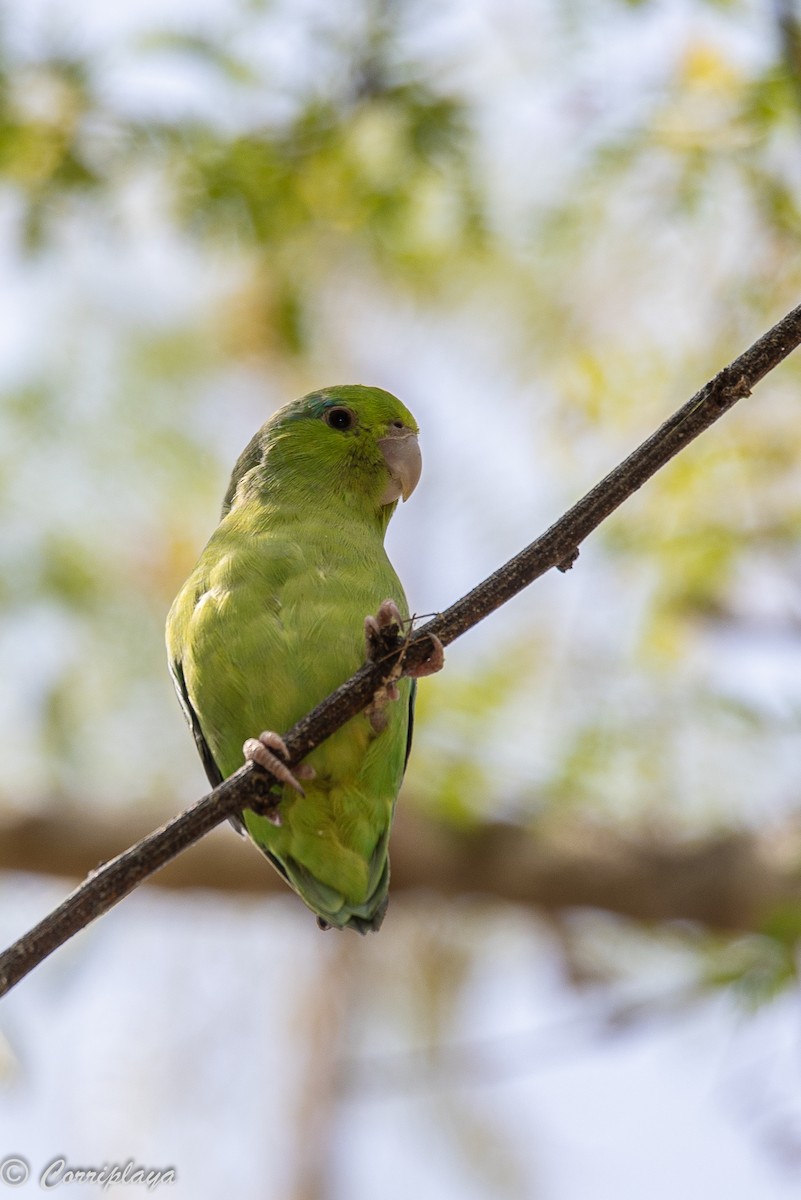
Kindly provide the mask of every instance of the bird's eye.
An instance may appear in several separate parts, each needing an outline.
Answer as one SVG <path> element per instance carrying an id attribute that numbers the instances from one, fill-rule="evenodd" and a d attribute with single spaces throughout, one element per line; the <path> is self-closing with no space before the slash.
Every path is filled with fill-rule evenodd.
<path id="1" fill-rule="evenodd" d="M 354 427 L 356 423 L 356 415 L 348 408 L 340 406 L 336 406 L 329 409 L 325 412 L 324 417 L 325 422 L 332 428 L 339 431 L 345 431 Z"/>

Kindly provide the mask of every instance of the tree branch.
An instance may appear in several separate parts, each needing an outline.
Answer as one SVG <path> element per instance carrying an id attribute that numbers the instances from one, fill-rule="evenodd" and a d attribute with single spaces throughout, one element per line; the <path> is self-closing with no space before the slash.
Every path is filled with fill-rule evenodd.
<path id="1" fill-rule="evenodd" d="M 376 662 L 365 665 L 290 730 L 285 738 L 292 766 L 366 706 L 402 659 L 409 666 L 419 665 L 430 655 L 430 635 L 436 635 L 446 646 L 554 566 L 566 571 L 573 564 L 582 541 L 660 468 L 743 397 L 801 343 L 801 310 L 798 306 L 710 381 L 638 448 L 537 539 L 478 586 Z M 262 809 L 270 803 L 271 777 L 249 763 L 170 822 L 95 871 L 64 902 L 0 956 L 0 996 L 77 931 L 110 908 L 163 865 L 227 817 L 246 808 Z"/>
<path id="2" fill-rule="evenodd" d="M 569 814 L 555 821 L 552 816 L 525 826 L 485 822 L 465 830 L 426 817 L 408 796 L 397 814 L 392 836 L 392 895 L 457 897 L 482 896 L 554 913 L 577 908 L 597 908 L 645 922 L 692 921 L 714 930 L 744 932 L 759 930 L 777 909 L 797 907 L 801 899 L 801 823 L 793 818 L 767 835 L 746 829 L 688 837 L 618 830 L 587 816 Z M 110 855 L 121 840 L 134 843 L 142 832 L 141 819 L 81 814 L 59 802 L 43 815 L 16 817 L 0 829 L 0 870 L 22 870 L 50 876 L 83 876 L 91 865 Z M 176 858 L 148 881 L 169 889 L 213 889 L 230 894 L 289 895 L 279 873 L 267 869 L 260 851 L 221 829 Z"/>

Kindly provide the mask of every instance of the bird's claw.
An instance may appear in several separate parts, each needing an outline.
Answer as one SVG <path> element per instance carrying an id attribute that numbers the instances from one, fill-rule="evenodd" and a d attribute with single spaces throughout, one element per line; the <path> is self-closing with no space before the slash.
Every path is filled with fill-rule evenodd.
<path id="1" fill-rule="evenodd" d="M 304 797 L 305 793 L 298 779 L 310 779 L 314 777 L 314 768 L 307 764 L 300 764 L 292 771 L 286 763 L 289 754 L 286 744 L 279 734 L 272 731 L 264 731 L 256 738 L 250 738 L 243 744 L 243 753 L 247 761 L 254 762 L 269 772 L 280 782 L 292 788 Z"/>
<path id="2" fill-rule="evenodd" d="M 381 604 L 376 615 L 368 615 L 365 619 L 366 656 L 368 661 L 374 662 L 379 660 L 381 653 L 396 649 L 402 629 L 406 623 L 394 601 L 390 597 Z M 429 634 L 430 649 L 427 657 L 420 665 L 408 666 L 401 660 L 397 678 L 402 675 L 414 678 L 422 678 L 438 672 L 444 665 L 444 649 L 441 641 L 435 634 Z M 389 699 L 398 699 L 398 694 L 394 682 L 389 682 L 385 685 Z"/>
<path id="3" fill-rule="evenodd" d="M 420 665 L 406 666 L 402 653 L 390 675 L 376 692 L 367 714 L 373 728 L 377 733 L 386 727 L 387 719 L 386 709 L 389 702 L 398 700 L 400 695 L 397 680 L 403 676 L 421 678 L 439 671 L 444 663 L 444 650 L 440 639 L 433 635 L 429 635 L 431 646 L 428 656 Z M 375 616 L 369 615 L 365 618 L 366 657 L 369 662 L 379 662 L 382 656 L 397 649 L 405 622 L 396 603 L 391 599 L 387 599 L 380 606 Z"/>
<path id="4" fill-rule="evenodd" d="M 394 649 L 404 624 L 404 620 L 394 600 L 390 598 L 382 602 L 375 616 L 369 614 L 364 620 L 367 661 L 376 662 L 385 651 Z"/>
<path id="5" fill-rule="evenodd" d="M 406 667 L 403 673 L 413 678 L 422 678 L 436 673 L 443 668 L 445 659 L 444 648 L 440 639 L 435 634 L 429 634 L 428 637 L 431 644 L 431 648 L 427 657 L 420 665 Z"/>
<path id="6" fill-rule="evenodd" d="M 366 657 L 368 662 L 378 662 L 386 655 L 397 649 L 404 620 L 394 600 L 387 598 L 380 606 L 375 616 L 369 615 L 364 618 Z M 386 727 L 387 721 L 386 707 L 389 702 L 399 699 L 400 693 L 396 681 L 401 672 L 397 665 L 390 676 L 376 692 L 372 702 L 366 712 L 374 732 L 379 733 Z"/>

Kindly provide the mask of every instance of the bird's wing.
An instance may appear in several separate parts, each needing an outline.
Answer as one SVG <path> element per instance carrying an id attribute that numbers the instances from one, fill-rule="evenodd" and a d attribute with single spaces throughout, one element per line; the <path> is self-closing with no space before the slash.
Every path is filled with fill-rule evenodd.
<path id="1" fill-rule="evenodd" d="M 412 747 L 413 735 L 415 705 L 416 697 L 417 683 L 416 679 L 412 679 L 410 690 L 408 708 L 408 716 L 407 737 L 403 773 L 404 776 Z"/>
<path id="2" fill-rule="evenodd" d="M 223 776 L 215 760 L 202 730 L 199 718 L 189 697 L 181 661 L 171 660 L 169 664 L 170 671 L 183 711 L 190 726 L 209 782 L 213 788 L 223 782 Z M 247 835 L 241 816 L 233 815 L 228 818 L 234 829 L 243 836 Z"/>

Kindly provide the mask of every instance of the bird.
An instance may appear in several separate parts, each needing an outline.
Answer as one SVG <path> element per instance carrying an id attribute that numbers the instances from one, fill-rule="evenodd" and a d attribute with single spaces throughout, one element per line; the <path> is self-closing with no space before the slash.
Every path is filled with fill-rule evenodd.
<path id="1" fill-rule="evenodd" d="M 282 734 L 377 652 L 383 634 L 399 634 L 410 627 L 407 597 L 383 546 L 386 529 L 400 499 L 407 500 L 419 481 L 422 465 L 416 420 L 398 398 L 380 388 L 352 384 L 320 388 L 280 408 L 257 432 L 236 462 L 223 502 L 220 522 L 168 612 L 166 637 L 170 671 L 210 783 L 215 787 L 249 759 L 273 773 L 276 804 L 267 814 L 246 810 L 233 823 L 253 841 L 315 915 L 321 928 L 351 929 L 363 934 L 378 930 L 386 913 L 390 872 L 388 846 L 395 805 L 411 747 L 417 678 L 442 667 L 443 647 L 434 638 L 428 661 L 385 687 L 366 710 L 350 719 L 290 771 Z"/>

